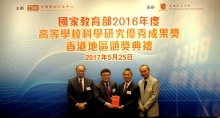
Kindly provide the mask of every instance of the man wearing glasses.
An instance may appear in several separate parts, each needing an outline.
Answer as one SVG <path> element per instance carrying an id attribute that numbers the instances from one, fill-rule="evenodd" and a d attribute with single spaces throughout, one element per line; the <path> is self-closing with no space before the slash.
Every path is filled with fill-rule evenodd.
<path id="1" fill-rule="evenodd" d="M 116 114 L 117 109 L 113 108 L 111 104 L 111 99 L 112 95 L 116 95 L 118 90 L 117 83 L 113 81 L 110 80 L 111 76 L 111 73 L 109 69 L 102 69 L 100 73 L 102 80 L 96 84 L 94 86 L 94 90 L 93 92 L 95 101 L 95 105 L 96 117 L 99 118 L 113 118 Z"/>

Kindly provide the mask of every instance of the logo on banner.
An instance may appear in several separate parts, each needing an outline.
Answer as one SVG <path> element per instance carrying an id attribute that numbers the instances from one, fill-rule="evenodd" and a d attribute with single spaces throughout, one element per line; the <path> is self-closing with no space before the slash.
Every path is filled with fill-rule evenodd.
<path id="1" fill-rule="evenodd" d="M 27 11 L 39 11 L 39 5 L 27 5 Z"/>
<path id="2" fill-rule="evenodd" d="M 161 3 L 160 6 L 160 10 L 158 11 L 167 11 L 166 8 L 166 3 Z"/>
<path id="3" fill-rule="evenodd" d="M 27 5 L 27 11 L 73 11 L 73 5 Z M 21 7 L 17 6 L 16 9 L 17 10 L 24 10 L 24 7 L 20 6 Z"/>

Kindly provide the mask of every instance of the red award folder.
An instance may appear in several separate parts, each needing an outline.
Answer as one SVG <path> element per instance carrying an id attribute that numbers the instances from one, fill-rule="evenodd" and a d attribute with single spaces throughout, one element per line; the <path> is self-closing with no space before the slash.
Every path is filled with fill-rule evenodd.
<path id="1" fill-rule="evenodd" d="M 114 108 L 118 108 L 120 104 L 120 96 L 112 96 L 111 103 L 112 107 Z"/>

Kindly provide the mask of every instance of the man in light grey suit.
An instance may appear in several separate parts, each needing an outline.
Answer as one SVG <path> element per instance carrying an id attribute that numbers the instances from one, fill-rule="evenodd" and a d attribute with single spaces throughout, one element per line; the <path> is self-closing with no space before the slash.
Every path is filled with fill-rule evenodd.
<path id="1" fill-rule="evenodd" d="M 142 65 L 141 65 L 139 69 L 140 73 L 143 78 L 138 83 L 140 91 L 140 97 L 138 101 L 140 113 L 140 117 L 159 117 L 159 112 L 158 97 L 160 88 L 160 84 L 158 80 L 150 75 L 150 69 L 148 65 L 144 64 Z"/>

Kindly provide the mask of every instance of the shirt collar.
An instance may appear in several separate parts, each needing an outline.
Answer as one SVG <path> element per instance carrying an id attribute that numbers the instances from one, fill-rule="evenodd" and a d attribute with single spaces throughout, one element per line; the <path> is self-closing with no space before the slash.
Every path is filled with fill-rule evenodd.
<path id="1" fill-rule="evenodd" d="M 106 83 L 103 81 L 103 82 L 105 86 L 107 85 L 105 84 L 111 85 L 109 84 L 110 82 L 109 81 Z"/>
<path id="2" fill-rule="evenodd" d="M 80 78 L 78 76 L 78 81 L 80 81 Z M 84 78 L 84 77 L 81 78 L 83 82 Z"/>
<path id="3" fill-rule="evenodd" d="M 145 81 L 149 82 L 149 80 L 151 76 L 150 74 L 149 77 L 145 80 L 143 77 L 143 81 Z"/>
<path id="4" fill-rule="evenodd" d="M 129 86 L 132 81 L 131 79 L 131 81 L 127 83 L 128 85 Z M 126 82 L 124 83 L 126 84 Z"/>

